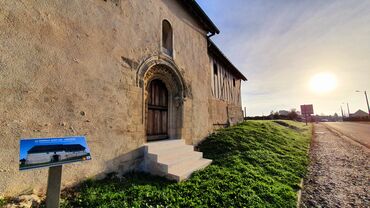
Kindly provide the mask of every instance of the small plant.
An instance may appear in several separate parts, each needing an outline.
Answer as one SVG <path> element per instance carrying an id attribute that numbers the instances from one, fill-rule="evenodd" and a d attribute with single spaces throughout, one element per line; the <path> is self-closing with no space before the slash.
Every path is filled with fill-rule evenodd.
<path id="1" fill-rule="evenodd" d="M 2 197 L 0 197 L 0 207 L 6 206 L 4 205 L 8 202 L 5 201 L 7 200 Z"/>

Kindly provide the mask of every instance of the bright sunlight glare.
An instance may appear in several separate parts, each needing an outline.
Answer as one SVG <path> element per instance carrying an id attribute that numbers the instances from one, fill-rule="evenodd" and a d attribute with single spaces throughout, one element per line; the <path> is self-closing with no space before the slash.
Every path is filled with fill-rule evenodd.
<path id="1" fill-rule="evenodd" d="M 319 73 L 312 77 L 309 84 L 311 90 L 316 93 L 327 93 L 332 91 L 336 88 L 337 84 L 337 82 L 336 78 L 333 74 L 329 73 Z"/>

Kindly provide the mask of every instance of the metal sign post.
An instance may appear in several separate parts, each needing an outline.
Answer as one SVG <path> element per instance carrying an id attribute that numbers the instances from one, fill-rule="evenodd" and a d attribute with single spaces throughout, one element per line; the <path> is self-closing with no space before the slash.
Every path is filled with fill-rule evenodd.
<path id="1" fill-rule="evenodd" d="M 84 136 L 71 136 L 73 137 L 51 138 L 45 138 L 23 139 L 20 140 L 20 150 L 19 171 L 28 170 L 38 168 L 49 167 L 46 200 L 46 208 L 58 208 L 60 201 L 62 170 L 62 164 L 91 160 L 91 154 Z"/>
<path id="2" fill-rule="evenodd" d="M 305 115 L 305 119 L 306 127 L 308 125 L 307 116 L 307 114 L 303 114 Z"/>
<path id="3" fill-rule="evenodd" d="M 314 115 L 313 105 L 311 104 L 307 105 L 303 105 L 299 106 L 301 107 L 301 114 L 305 116 L 306 125 L 308 125 L 308 122 L 307 117 L 312 115 L 313 113 Z"/>
<path id="4" fill-rule="evenodd" d="M 46 207 L 49 208 L 58 208 L 59 206 L 60 199 L 61 185 L 62 169 L 62 165 L 58 166 L 52 167 L 49 167 L 48 180 L 47 188 L 46 203 Z"/>

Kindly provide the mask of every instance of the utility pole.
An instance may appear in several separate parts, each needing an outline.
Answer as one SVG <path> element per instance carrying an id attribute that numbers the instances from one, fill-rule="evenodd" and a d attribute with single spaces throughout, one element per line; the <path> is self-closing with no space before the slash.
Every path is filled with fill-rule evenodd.
<path id="1" fill-rule="evenodd" d="M 342 121 L 344 121 L 344 114 L 342 106 L 341 107 L 341 111 L 342 117 Z"/>
<path id="2" fill-rule="evenodd" d="M 350 117 L 350 111 L 348 101 L 347 103 L 347 107 L 348 113 L 348 117 Z"/>
<path id="3" fill-rule="evenodd" d="M 366 89 L 364 92 L 367 104 L 369 116 L 370 116 L 370 108 L 368 99 Z"/>

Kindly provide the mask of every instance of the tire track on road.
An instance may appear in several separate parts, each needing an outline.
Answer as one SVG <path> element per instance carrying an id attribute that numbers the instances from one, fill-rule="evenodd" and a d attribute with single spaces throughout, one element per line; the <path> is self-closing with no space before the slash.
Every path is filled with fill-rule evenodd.
<path id="1" fill-rule="evenodd" d="M 354 142 L 359 145 L 360 145 L 365 148 L 369 150 L 370 148 L 366 143 L 359 141 L 351 135 L 343 132 L 337 129 L 336 128 L 331 126 L 324 123 L 320 123 L 324 126 L 330 131 L 336 135 L 352 142 Z"/>

